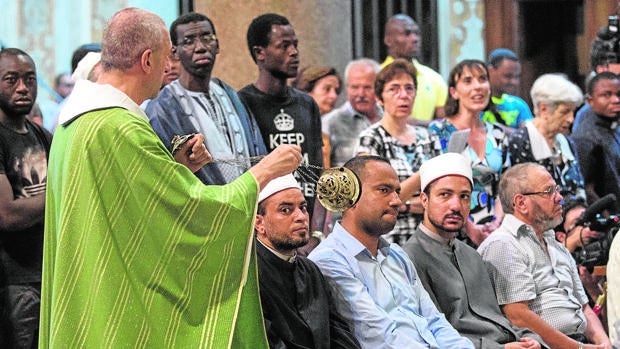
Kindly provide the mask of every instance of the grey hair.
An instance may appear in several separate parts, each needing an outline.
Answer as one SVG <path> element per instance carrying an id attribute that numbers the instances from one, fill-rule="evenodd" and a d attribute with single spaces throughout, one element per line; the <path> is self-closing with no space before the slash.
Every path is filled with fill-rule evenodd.
<path id="1" fill-rule="evenodd" d="M 381 68 L 380 64 L 376 61 L 372 59 L 368 58 L 360 58 L 349 62 L 345 68 L 344 74 L 344 78 L 345 84 L 348 84 L 348 79 L 350 71 L 353 67 L 358 66 L 368 66 L 372 67 L 376 75 L 377 74 L 378 74 L 381 69 Z"/>
<path id="2" fill-rule="evenodd" d="M 567 79 L 564 74 L 553 73 L 555 74 L 547 74 L 541 75 L 533 84 L 530 93 L 532 100 L 535 115 L 539 114 L 539 104 L 541 103 L 549 107 L 552 113 L 560 104 L 569 103 L 578 106 L 583 102 L 583 93 L 579 87 Z"/>

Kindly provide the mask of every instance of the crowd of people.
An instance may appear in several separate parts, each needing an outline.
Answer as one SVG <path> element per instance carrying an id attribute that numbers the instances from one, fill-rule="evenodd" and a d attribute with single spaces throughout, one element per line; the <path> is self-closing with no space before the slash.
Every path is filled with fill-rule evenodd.
<path id="1" fill-rule="evenodd" d="M 516 53 L 504 48 L 494 50 L 485 62 L 469 58 L 456 64 L 446 79 L 418 60 L 421 30 L 412 18 L 401 13 L 387 20 L 384 40 L 389 54 L 383 63 L 360 57 L 347 64 L 342 78 L 336 68 L 316 63 L 302 67 L 295 28 L 286 17 L 271 13 L 256 16 L 247 29 L 247 46 L 258 72 L 257 80 L 237 91 L 212 74 L 220 46 L 213 21 L 199 12 L 182 15 L 167 28 L 157 14 L 129 7 L 114 14 L 105 27 L 101 43 L 81 46 L 74 54 L 73 75 L 62 74 L 55 80 L 59 98 L 39 119 L 32 117 L 37 97 L 36 66 L 29 54 L 17 48 L 0 50 L 0 346 L 4 348 L 143 347 L 254 348 L 620 348 L 620 238 L 615 238 L 609 252 L 606 291 L 590 269 L 576 263 L 572 255 L 608 233 L 595 231 L 584 219 L 588 206 L 612 193 L 620 200 L 620 62 L 603 59 L 593 50 L 591 75 L 585 93 L 562 73 L 543 74 L 531 85 L 532 110 L 517 94 L 521 67 Z M 317 179 L 327 167 L 344 167 L 356 175 L 360 197 L 342 212 L 328 212 L 320 203 Z M 607 293 L 607 309 L 601 315 L 593 309 L 596 300 Z M 606 214 L 620 213 L 620 201 L 612 201 Z M 347 94 L 345 103 L 336 105 L 341 89 Z"/>

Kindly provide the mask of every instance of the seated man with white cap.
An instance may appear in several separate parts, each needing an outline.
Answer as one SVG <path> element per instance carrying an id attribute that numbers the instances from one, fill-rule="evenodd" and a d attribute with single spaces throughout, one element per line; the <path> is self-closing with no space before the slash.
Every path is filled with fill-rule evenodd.
<path id="1" fill-rule="evenodd" d="M 457 234 L 463 227 L 469 214 L 472 188 L 472 172 L 470 161 L 458 153 L 445 153 L 427 161 L 420 167 L 421 189 L 420 199 L 424 208 L 424 220 L 403 247 L 414 263 L 422 284 L 439 310 L 443 312 L 449 322 L 462 335 L 470 339 L 476 348 L 541 348 L 541 339 L 531 331 L 514 327 L 501 311 L 495 297 L 494 289 L 481 257 L 476 251 L 465 243 L 455 238 Z"/>
<path id="2" fill-rule="evenodd" d="M 332 298 L 331 290 L 317 266 L 310 260 L 296 253 L 296 249 L 307 244 L 309 237 L 309 215 L 307 209 L 307 203 L 294 176 L 287 175 L 275 179 L 268 183 L 260 193 L 255 225 L 260 294 L 267 336 L 271 348 L 356 348 L 360 347 L 344 318 L 337 313 Z"/>
<path id="3" fill-rule="evenodd" d="M 360 181 L 361 193 L 359 200 L 343 212 L 342 221 L 338 222 L 329 236 L 314 249 L 309 256 L 319 267 L 328 280 L 337 286 L 339 298 L 337 305 L 347 320 L 353 321 L 353 332 L 364 348 L 446 348 L 455 349 L 474 348 L 472 342 L 458 333 L 438 310 L 423 287 L 411 260 L 399 246 L 380 236 L 391 231 L 395 226 L 401 201 L 399 197 L 400 181 L 389 160 L 378 156 L 367 155 L 354 157 L 343 166 L 356 174 Z"/>

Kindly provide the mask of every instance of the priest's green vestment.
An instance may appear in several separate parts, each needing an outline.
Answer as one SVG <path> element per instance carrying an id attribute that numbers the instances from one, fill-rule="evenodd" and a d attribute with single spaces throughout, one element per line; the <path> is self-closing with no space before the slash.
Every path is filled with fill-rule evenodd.
<path id="1" fill-rule="evenodd" d="M 71 98 L 82 98 L 68 101 L 68 108 L 54 137 L 49 164 L 46 208 L 44 262 L 41 311 L 40 348 L 267 348 L 258 290 L 256 259 L 252 237 L 258 189 L 257 181 L 247 172 L 232 183 L 224 186 L 205 186 L 185 167 L 177 163 L 156 135 L 137 106 L 113 87 L 79 82 Z M 83 99 L 98 100 L 110 93 L 103 105 Z"/>

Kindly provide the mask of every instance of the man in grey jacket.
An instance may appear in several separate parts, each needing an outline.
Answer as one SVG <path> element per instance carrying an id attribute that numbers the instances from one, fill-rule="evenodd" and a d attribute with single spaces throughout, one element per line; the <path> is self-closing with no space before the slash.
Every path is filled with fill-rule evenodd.
<path id="1" fill-rule="evenodd" d="M 472 172 L 470 164 L 462 155 L 455 153 L 445 153 L 424 163 L 420 169 L 421 179 L 421 200 L 425 209 L 423 221 L 403 248 L 412 259 L 424 287 L 439 310 L 443 312 L 450 323 L 461 335 L 470 339 L 476 348 L 541 348 L 541 339 L 531 331 L 514 327 L 502 313 L 497 303 L 491 281 L 481 258 L 476 251 L 455 237 L 469 215 L 472 185 Z"/>

